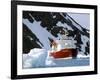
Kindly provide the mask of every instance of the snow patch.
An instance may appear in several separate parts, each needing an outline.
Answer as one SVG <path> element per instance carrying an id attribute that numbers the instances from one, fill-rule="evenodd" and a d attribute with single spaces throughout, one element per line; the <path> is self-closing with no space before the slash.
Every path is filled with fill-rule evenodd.
<path id="1" fill-rule="evenodd" d="M 58 22 L 56 25 L 59 27 L 59 26 L 62 27 L 69 29 L 67 30 L 72 30 L 73 32 L 73 29 L 65 23 L 64 24 L 59 21 Z"/>
<path id="2" fill-rule="evenodd" d="M 86 44 L 89 40 L 89 38 L 83 35 L 81 35 L 81 39 L 83 43 L 81 46 L 81 49 L 84 54 L 85 51 Z"/>
<path id="3" fill-rule="evenodd" d="M 28 28 L 34 33 L 44 46 L 43 48 L 49 50 L 50 48 L 50 42 L 48 38 L 50 38 L 54 40 L 57 39 L 55 37 L 44 28 L 40 25 L 41 22 L 34 21 L 33 23 L 30 23 L 28 19 L 23 19 L 23 23 L 26 25 L 27 25 Z"/>

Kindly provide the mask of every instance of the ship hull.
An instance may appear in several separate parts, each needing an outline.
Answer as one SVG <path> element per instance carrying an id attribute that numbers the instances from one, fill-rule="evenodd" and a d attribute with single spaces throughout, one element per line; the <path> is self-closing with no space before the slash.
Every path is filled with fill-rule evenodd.
<path id="1" fill-rule="evenodd" d="M 69 49 L 65 48 L 67 49 L 63 49 L 59 51 L 53 52 L 50 53 L 50 57 L 51 56 L 54 58 L 66 58 L 70 57 L 75 58 L 77 57 L 77 49 Z"/>

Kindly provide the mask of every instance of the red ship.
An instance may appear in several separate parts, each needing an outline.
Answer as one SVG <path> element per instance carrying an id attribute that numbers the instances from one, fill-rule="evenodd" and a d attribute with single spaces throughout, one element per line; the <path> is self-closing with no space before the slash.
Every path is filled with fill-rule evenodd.
<path id="1" fill-rule="evenodd" d="M 61 58 L 66 58 L 70 57 L 75 58 L 77 57 L 77 50 L 75 44 L 74 46 L 75 41 L 71 39 L 63 39 L 65 40 L 61 40 L 53 41 L 52 46 L 52 50 L 54 50 L 50 52 L 50 56 L 51 56 L 56 59 Z"/>

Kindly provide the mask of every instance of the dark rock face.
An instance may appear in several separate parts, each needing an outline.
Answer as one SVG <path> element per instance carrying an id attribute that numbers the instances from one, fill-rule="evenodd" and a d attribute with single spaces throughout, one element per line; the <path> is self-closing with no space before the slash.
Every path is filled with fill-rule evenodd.
<path id="1" fill-rule="evenodd" d="M 30 29 L 24 24 L 23 25 L 23 53 L 27 53 L 31 50 L 30 49 L 36 48 L 40 48 L 42 47 L 38 44 L 36 43 L 39 42 L 42 44 L 40 45 L 43 45 L 35 35 L 30 31 L 32 30 L 28 30 Z"/>
<path id="2" fill-rule="evenodd" d="M 67 37 L 71 37 L 75 39 L 73 40 L 76 40 L 77 43 L 75 45 L 77 46 L 77 50 L 80 51 L 82 51 L 85 55 L 89 54 L 89 45 L 90 47 L 89 42 L 90 44 L 89 40 L 86 42 L 85 49 L 84 49 L 85 51 L 82 50 L 82 45 L 83 45 L 85 44 L 83 39 L 82 41 L 82 39 L 83 35 L 84 36 L 88 39 L 89 39 L 89 34 L 88 32 L 90 31 L 84 28 L 71 17 L 66 13 L 49 12 L 44 12 L 28 11 L 23 11 L 23 19 L 28 19 L 30 23 L 34 23 L 34 21 L 38 21 L 37 22 L 41 21 L 40 25 L 42 26 L 40 27 L 46 28 L 47 31 L 55 37 L 58 37 L 58 32 L 60 35 L 60 31 L 64 31 L 62 32 L 66 31 L 70 34 L 67 35 Z M 42 48 L 44 46 L 34 33 L 23 23 L 23 53 L 27 53 L 31 50 L 29 49 L 38 48 Z M 66 24 L 67 26 L 66 27 L 62 26 L 58 26 L 57 23 L 60 22 L 63 24 Z M 49 38 L 48 38 L 51 43 L 54 40 Z M 71 28 L 73 29 L 71 30 L 67 27 L 68 25 Z M 37 43 L 39 42 L 40 44 Z M 41 43 L 41 47 L 40 45 Z"/>

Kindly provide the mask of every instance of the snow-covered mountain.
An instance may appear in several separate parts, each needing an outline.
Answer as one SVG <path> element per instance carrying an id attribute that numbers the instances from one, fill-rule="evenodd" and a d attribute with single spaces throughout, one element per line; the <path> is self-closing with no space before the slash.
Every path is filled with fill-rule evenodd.
<path id="1" fill-rule="evenodd" d="M 38 48 L 49 50 L 51 49 L 51 42 L 54 40 L 60 39 L 60 35 L 63 35 L 60 33 L 61 31 L 66 32 L 66 30 L 69 34 L 68 33 L 67 37 L 71 37 L 76 41 L 75 45 L 77 46 L 78 53 L 88 55 L 89 53 L 89 48 L 90 44 L 89 37 L 89 30 L 86 29 L 81 26 L 83 25 L 81 25 L 71 17 L 67 14 L 69 13 L 55 12 L 44 12 L 28 11 L 23 11 L 23 21 L 22 19 L 23 25 L 23 53 L 29 53 L 31 49 Z"/>

